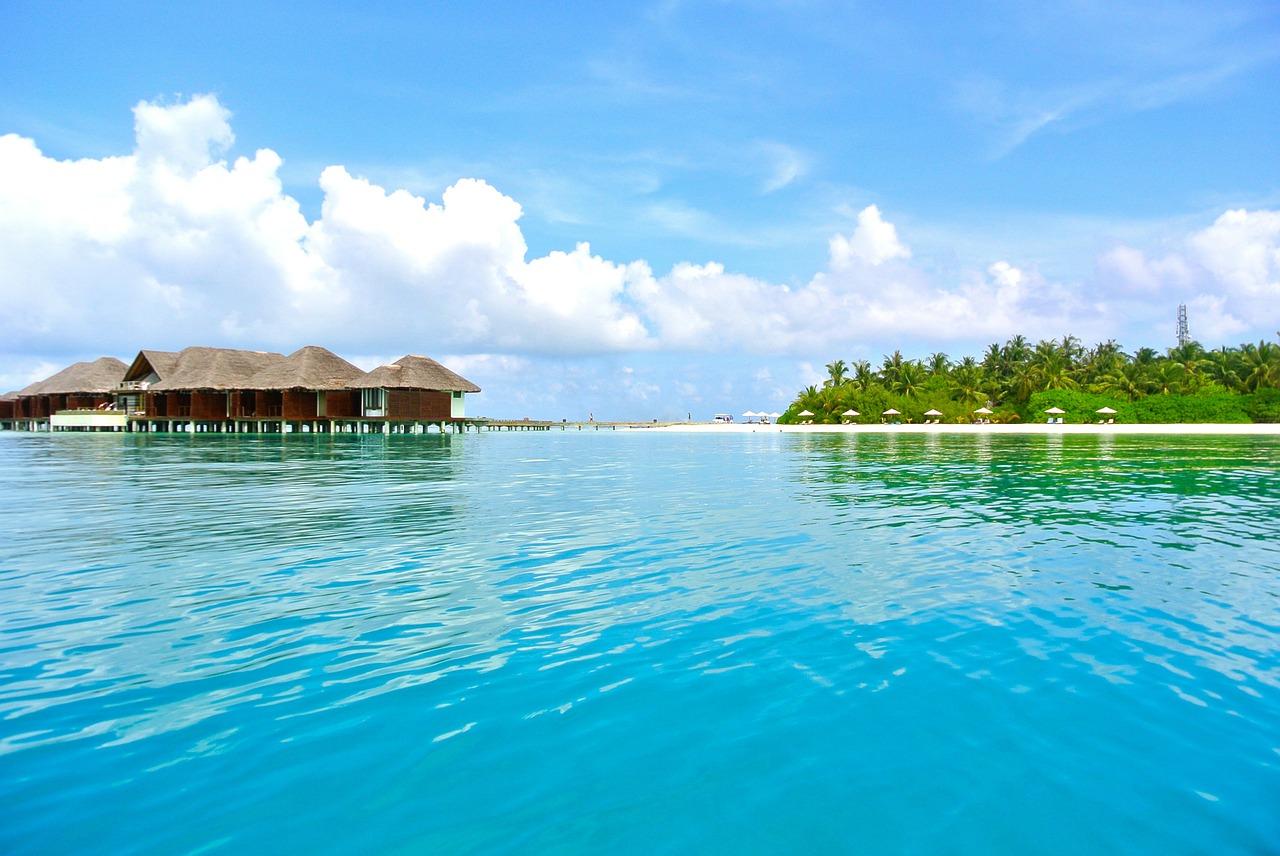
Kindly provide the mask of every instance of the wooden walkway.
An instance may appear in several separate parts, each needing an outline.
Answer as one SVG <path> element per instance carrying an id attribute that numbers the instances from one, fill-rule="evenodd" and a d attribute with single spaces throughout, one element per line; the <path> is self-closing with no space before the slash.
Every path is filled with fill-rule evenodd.
<path id="1" fill-rule="evenodd" d="M 55 424 L 47 417 L 6 420 L 0 424 L 0 429 L 46 432 L 83 431 L 107 431 L 154 434 L 276 434 L 409 435 L 459 433 L 487 431 L 611 431 L 666 426 L 686 423 L 650 421 L 588 421 L 469 418 L 444 420 L 399 420 L 346 418 L 294 420 L 278 418 L 236 418 L 220 420 L 201 420 L 188 417 L 152 417 L 134 414 L 125 419 L 122 414 L 114 414 L 122 418 L 95 424 L 90 419 L 81 424 Z"/>

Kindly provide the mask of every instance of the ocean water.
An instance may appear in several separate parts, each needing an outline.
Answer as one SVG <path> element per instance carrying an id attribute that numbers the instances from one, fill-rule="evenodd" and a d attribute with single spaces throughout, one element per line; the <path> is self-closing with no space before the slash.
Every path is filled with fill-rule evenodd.
<path id="1" fill-rule="evenodd" d="M 1276 438 L 670 434 L 642 431 L 409 437 L 188 437 L 0 434 L 0 854 L 497 853 L 1280 854 L 1280 442 Z"/>

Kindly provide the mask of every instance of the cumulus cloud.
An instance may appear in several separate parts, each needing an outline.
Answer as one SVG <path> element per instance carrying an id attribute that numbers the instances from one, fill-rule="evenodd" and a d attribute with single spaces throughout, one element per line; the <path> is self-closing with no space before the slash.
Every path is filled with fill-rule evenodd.
<path id="1" fill-rule="evenodd" d="M 1179 248 L 1162 256 L 1150 256 L 1141 250 L 1121 244 L 1098 256 L 1099 285 L 1113 299 L 1149 305 L 1154 301 L 1185 302 L 1194 321 L 1192 334 L 1206 343 L 1220 342 L 1254 329 L 1273 330 L 1280 324 L 1280 211 L 1227 210 L 1211 226 L 1189 235 Z"/>
<path id="2" fill-rule="evenodd" d="M 570 361 L 581 355 L 744 352 L 805 358 L 921 341 L 931 343 L 1074 333 L 1109 338 L 1135 319 L 1167 319 L 1178 300 L 1190 304 L 1197 333 L 1229 335 L 1280 322 L 1280 212 L 1230 211 L 1158 257 L 1122 244 L 1099 254 L 1095 281 L 1063 284 L 1044 277 L 1032 261 L 1001 258 L 980 269 L 939 274 L 913 259 L 912 249 L 874 204 L 861 210 L 854 231 L 830 237 L 828 264 L 806 280 L 782 284 L 727 270 L 719 261 L 683 262 L 660 274 L 642 260 L 613 261 L 594 253 L 586 242 L 530 258 L 517 201 L 478 179 L 458 179 L 436 200 L 380 186 L 335 164 L 317 178 L 323 197 L 319 217 L 310 222 L 281 185 L 281 156 L 266 148 L 232 159 L 231 114 L 211 95 L 175 104 L 140 103 L 134 108 L 136 148 L 123 156 L 62 162 L 44 155 L 34 141 L 10 134 L 0 138 L 0 320 L 11 355 L 111 352 L 127 357 L 136 347 L 177 347 L 196 343 L 286 350 L 316 342 L 348 354 L 452 353 L 460 366 L 502 377 L 512 398 L 533 407 L 541 397 L 615 387 L 635 400 L 655 401 L 681 386 L 643 371 L 599 377 L 589 389 Z M 555 379 L 526 394 L 535 359 L 557 363 Z M 684 379 L 684 387 L 733 386 L 734 379 Z M 744 368 L 739 388 L 775 383 Z M 788 166 L 777 177 L 795 178 Z"/>
<path id="3" fill-rule="evenodd" d="M 907 259 L 911 257 L 910 249 L 899 240 L 894 225 L 884 220 L 877 206 L 871 205 L 858 214 L 858 224 L 851 236 L 836 235 L 831 238 L 829 244 L 832 269 L 843 270 L 859 263 L 876 266 L 895 259 Z"/>

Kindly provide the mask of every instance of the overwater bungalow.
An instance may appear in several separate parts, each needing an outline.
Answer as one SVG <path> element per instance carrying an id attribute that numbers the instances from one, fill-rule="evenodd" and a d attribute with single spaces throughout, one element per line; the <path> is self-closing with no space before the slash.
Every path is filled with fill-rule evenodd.
<path id="1" fill-rule="evenodd" d="M 90 362 L 78 362 L 44 380 L 30 385 L 14 394 L 13 422 L 32 431 L 50 428 L 86 427 L 100 422 L 100 427 L 121 429 L 125 423 L 123 415 L 112 413 L 113 393 L 126 367 L 123 362 L 113 357 L 103 357 Z"/>
<path id="2" fill-rule="evenodd" d="M 360 416 L 360 392 L 349 385 L 364 375 L 363 370 L 322 347 L 306 346 L 265 368 L 250 378 L 242 393 L 241 409 L 250 409 L 258 415 L 290 421 L 301 421 L 323 419 L 348 419 Z"/>
<path id="3" fill-rule="evenodd" d="M 352 388 L 361 390 L 361 414 L 366 418 L 406 421 L 440 422 L 465 419 L 464 394 L 480 392 L 479 387 L 430 358 L 417 355 L 407 355 L 394 363 L 376 368 L 350 384 Z"/>
<path id="4" fill-rule="evenodd" d="M 462 430 L 478 421 L 465 419 L 464 395 L 481 389 L 429 357 L 412 355 L 368 373 L 320 346 L 307 346 L 287 356 L 272 352 L 189 346 L 180 352 L 141 350 L 129 366 L 109 356 L 92 363 L 79 363 L 6 397 L 0 407 L 0 426 L 33 430 L 50 429 L 211 432 L 281 432 L 422 433 L 432 428 Z"/>
<path id="5" fill-rule="evenodd" d="M 242 395 L 255 375 L 285 358 L 279 353 L 204 347 L 188 347 L 179 352 L 141 351 L 124 375 L 120 384 L 119 395 L 123 408 L 152 420 L 189 420 L 196 423 L 226 422 L 236 418 L 254 419 L 258 414 L 252 409 L 246 412 Z"/>
<path id="6" fill-rule="evenodd" d="M 0 427 L 7 428 L 12 428 L 17 400 L 17 390 L 0 395 Z"/>

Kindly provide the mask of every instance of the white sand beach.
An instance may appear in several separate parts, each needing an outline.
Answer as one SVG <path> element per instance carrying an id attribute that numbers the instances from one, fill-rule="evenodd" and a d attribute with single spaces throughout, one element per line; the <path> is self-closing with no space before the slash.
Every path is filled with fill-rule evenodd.
<path id="1" fill-rule="evenodd" d="M 836 424 L 790 425 L 750 423 L 677 423 L 641 427 L 636 430 L 687 432 L 742 433 L 815 433 L 880 434 L 966 434 L 1133 435 L 1243 435 L 1280 436 L 1280 423 L 1228 424 L 1207 423 L 1195 424 L 1055 424 L 1044 423 L 1010 424 L 972 424 L 968 423 L 934 424 Z"/>

